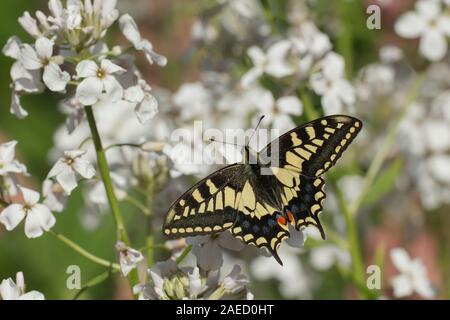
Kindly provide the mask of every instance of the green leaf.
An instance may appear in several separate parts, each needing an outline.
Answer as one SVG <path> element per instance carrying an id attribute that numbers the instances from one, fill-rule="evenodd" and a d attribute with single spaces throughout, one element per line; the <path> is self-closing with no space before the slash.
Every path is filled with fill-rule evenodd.
<path id="1" fill-rule="evenodd" d="M 377 177 L 369 190 L 363 200 L 364 205 L 369 205 L 374 203 L 378 201 L 381 197 L 390 191 L 393 187 L 395 183 L 396 179 L 399 174 L 401 170 L 403 165 L 403 161 L 399 158 L 392 162 L 388 168 Z"/>

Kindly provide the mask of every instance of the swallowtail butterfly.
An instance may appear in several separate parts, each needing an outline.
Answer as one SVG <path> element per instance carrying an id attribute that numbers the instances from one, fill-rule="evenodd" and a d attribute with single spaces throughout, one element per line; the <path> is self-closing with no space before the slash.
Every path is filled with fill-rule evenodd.
<path id="1" fill-rule="evenodd" d="M 323 174 L 333 166 L 362 128 L 362 122 L 355 118 L 343 115 L 334 115 L 320 118 L 293 129 L 273 141 L 258 153 L 251 150 L 247 145 L 244 149 L 244 162 L 226 166 L 203 179 L 187 191 L 171 205 L 163 226 L 163 234 L 169 238 L 174 238 L 230 232 L 245 243 L 267 248 L 278 262 L 282 264 L 277 252 L 282 241 L 289 237 L 289 224 L 298 229 L 311 225 L 317 227 L 324 239 L 325 234 L 318 217 L 322 210 L 322 203 L 325 197 Z"/>

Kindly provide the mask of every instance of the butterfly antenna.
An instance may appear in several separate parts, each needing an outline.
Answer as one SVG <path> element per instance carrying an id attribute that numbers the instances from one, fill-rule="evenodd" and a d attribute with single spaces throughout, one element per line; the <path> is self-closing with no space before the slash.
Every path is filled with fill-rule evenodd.
<path id="1" fill-rule="evenodd" d="M 236 143 L 227 142 L 223 141 L 216 140 L 215 138 L 210 138 L 209 141 L 211 142 L 215 142 L 225 144 L 231 145 L 239 147 L 243 147 L 242 146 Z"/>
<path id="2" fill-rule="evenodd" d="M 251 140 L 256 132 L 258 128 L 265 116 L 263 116 L 265 115 L 261 116 L 253 132 L 248 141 L 246 145 L 247 147 L 250 144 Z"/>

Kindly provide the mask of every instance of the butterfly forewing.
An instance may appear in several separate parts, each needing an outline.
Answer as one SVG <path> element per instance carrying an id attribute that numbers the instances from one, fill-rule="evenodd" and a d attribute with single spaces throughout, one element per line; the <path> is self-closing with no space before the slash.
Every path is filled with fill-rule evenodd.
<path id="1" fill-rule="evenodd" d="M 362 122 L 355 118 L 342 115 L 335 115 L 318 119 L 296 128 L 284 134 L 280 137 L 272 142 L 260 152 L 261 162 L 268 165 L 273 166 L 273 170 L 275 175 L 279 172 L 281 177 L 280 182 L 285 183 L 283 176 L 286 174 L 280 168 L 292 171 L 305 176 L 314 177 L 322 175 L 333 166 L 362 128 Z"/>
<path id="2" fill-rule="evenodd" d="M 242 185 L 245 181 L 242 181 L 245 167 L 239 164 L 235 164 L 226 167 L 208 176 L 183 194 L 179 199 L 174 202 L 170 208 L 163 227 L 163 233 L 170 238 L 176 238 L 221 232 L 231 227 L 234 223 L 236 219 L 236 208 L 240 201 Z"/>

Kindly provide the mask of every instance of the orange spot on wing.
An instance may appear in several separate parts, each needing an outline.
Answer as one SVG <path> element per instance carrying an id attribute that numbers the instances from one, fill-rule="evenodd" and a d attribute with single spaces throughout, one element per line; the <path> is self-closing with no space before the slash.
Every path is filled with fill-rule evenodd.
<path id="1" fill-rule="evenodd" d="M 286 225 L 287 223 L 287 221 L 285 217 L 283 216 L 281 216 L 277 218 L 277 222 L 281 225 Z"/>
<path id="2" fill-rule="evenodd" d="M 295 222 L 294 216 L 290 210 L 287 210 L 287 214 L 288 220 L 291 224 Z"/>

